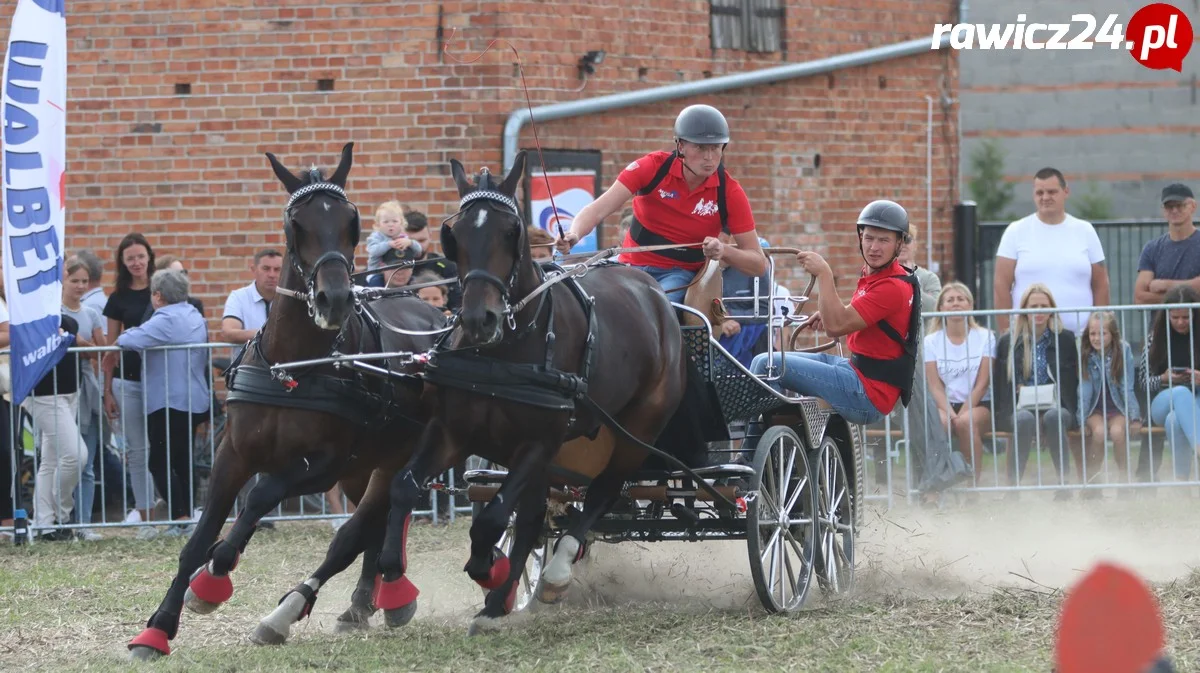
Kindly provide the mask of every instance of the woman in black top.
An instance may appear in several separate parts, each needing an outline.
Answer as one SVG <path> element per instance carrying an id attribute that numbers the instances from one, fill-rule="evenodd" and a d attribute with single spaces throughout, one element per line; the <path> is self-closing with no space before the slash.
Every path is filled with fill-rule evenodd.
<path id="1" fill-rule="evenodd" d="M 141 357 L 136 351 L 106 352 L 102 365 L 104 376 L 104 405 L 106 415 L 113 424 L 120 418 L 119 436 L 123 436 L 127 471 L 135 498 L 135 506 L 141 521 L 149 521 L 154 502 L 154 487 L 148 470 L 147 453 L 146 418 L 141 373 Z M 149 280 L 155 261 L 153 249 L 143 235 L 131 232 L 122 239 L 116 250 L 117 285 L 109 297 L 103 313 L 108 322 L 107 343 L 114 344 L 123 330 L 141 325 L 151 313 Z"/>
<path id="2" fill-rule="evenodd" d="M 1200 303 L 1200 294 L 1185 284 L 1168 290 L 1163 299 L 1164 309 L 1158 312 L 1147 340 L 1137 374 L 1136 390 L 1148 397 L 1148 414 L 1154 425 L 1166 429 L 1168 445 L 1172 450 L 1175 478 L 1180 481 L 1192 479 L 1194 458 L 1200 448 L 1200 325 L 1200 309 L 1175 308 L 1171 305 Z M 1159 457 L 1154 456 L 1153 467 L 1157 473 Z"/>

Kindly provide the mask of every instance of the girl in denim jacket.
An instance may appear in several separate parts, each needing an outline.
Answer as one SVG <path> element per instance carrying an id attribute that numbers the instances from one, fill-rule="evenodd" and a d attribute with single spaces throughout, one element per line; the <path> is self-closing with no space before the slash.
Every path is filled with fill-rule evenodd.
<path id="1" fill-rule="evenodd" d="M 1134 392 L 1136 369 L 1131 346 L 1122 339 L 1115 315 L 1111 312 L 1100 312 L 1091 314 L 1086 334 L 1082 340 L 1080 353 L 1082 363 L 1079 399 L 1079 419 L 1087 437 L 1086 460 L 1080 463 L 1081 479 L 1085 466 L 1087 474 L 1085 483 L 1096 483 L 1104 460 L 1106 438 L 1111 441 L 1118 470 L 1119 483 L 1128 483 L 1127 437 L 1140 429 L 1141 411 Z M 1101 496 L 1099 490 L 1084 490 L 1083 498 L 1093 499 Z"/>

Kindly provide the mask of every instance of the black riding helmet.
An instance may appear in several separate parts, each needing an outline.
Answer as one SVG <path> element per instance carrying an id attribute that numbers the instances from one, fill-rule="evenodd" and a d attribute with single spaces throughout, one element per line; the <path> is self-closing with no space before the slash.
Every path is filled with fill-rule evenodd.
<path id="1" fill-rule="evenodd" d="M 698 104 L 689 106 L 682 110 L 677 117 L 674 127 L 674 134 L 677 141 L 686 141 L 698 144 L 727 144 L 729 140 L 729 126 L 723 114 L 713 106 Z"/>
<path id="2" fill-rule="evenodd" d="M 862 240 L 861 235 L 864 227 L 867 226 L 894 231 L 901 233 L 901 243 L 911 243 L 911 237 L 909 220 L 906 210 L 896 202 L 888 200 L 877 200 L 868 204 L 861 212 L 857 221 L 857 228 L 860 244 L 860 254 L 865 258 L 862 248 Z M 885 266 L 890 265 L 900 253 L 898 249 L 896 255 Z"/>

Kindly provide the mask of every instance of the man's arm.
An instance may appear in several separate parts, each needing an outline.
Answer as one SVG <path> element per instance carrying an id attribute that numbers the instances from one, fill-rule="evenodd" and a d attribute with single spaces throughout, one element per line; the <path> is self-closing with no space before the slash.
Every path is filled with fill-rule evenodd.
<path id="1" fill-rule="evenodd" d="M 1134 292 L 1136 304 L 1154 304 L 1161 303 L 1165 292 L 1157 292 L 1152 289 L 1152 284 L 1156 285 L 1153 271 L 1149 270 L 1144 270 L 1138 272 L 1135 282 Z"/>
<path id="2" fill-rule="evenodd" d="M 253 330 L 243 329 L 243 323 L 239 318 L 227 316 L 222 319 L 220 335 L 222 341 L 235 344 L 244 344 L 254 337 L 258 330 Z"/>
<path id="3" fill-rule="evenodd" d="M 768 263 L 766 257 L 761 248 L 756 231 L 751 231 L 733 235 L 733 239 L 737 247 L 723 246 L 722 260 L 734 268 L 750 277 L 762 276 L 768 269 Z"/>
<path id="4" fill-rule="evenodd" d="M 1015 279 L 1015 273 L 1016 259 L 996 256 L 994 264 L 993 297 L 993 307 L 997 310 L 1009 309 L 1013 308 L 1012 301 L 1012 290 Z M 1009 319 L 1007 315 L 996 315 L 997 331 L 1002 332 L 1007 331 Z"/>
<path id="5" fill-rule="evenodd" d="M 825 333 L 832 338 L 836 338 L 850 334 L 866 327 L 866 323 L 855 309 L 850 305 L 842 303 L 836 292 L 832 270 L 827 270 L 818 275 L 818 307 L 822 320 Z"/>
<path id="6" fill-rule="evenodd" d="M 1108 271 L 1103 262 L 1092 264 L 1091 281 L 1091 285 L 1093 296 L 1093 306 L 1101 307 L 1110 305 L 1110 283 Z"/>
<path id="7" fill-rule="evenodd" d="M 567 233 L 576 235 L 576 242 L 591 233 L 599 223 L 617 211 L 633 196 L 633 192 L 618 180 L 598 198 L 584 207 L 575 217 Z M 550 232 L 557 235 L 557 230 Z"/>

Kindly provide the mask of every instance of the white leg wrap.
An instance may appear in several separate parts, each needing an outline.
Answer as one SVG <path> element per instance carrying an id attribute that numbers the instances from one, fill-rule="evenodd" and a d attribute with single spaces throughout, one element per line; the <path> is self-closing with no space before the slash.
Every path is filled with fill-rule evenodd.
<path id="1" fill-rule="evenodd" d="M 269 628 L 285 638 L 289 635 L 291 625 L 298 622 L 306 604 L 305 597 L 298 593 L 292 592 L 279 604 L 273 612 L 261 620 L 260 625 Z M 315 591 L 319 589 L 320 583 L 315 578 L 311 578 L 304 583 Z"/>
<path id="2" fill-rule="evenodd" d="M 565 586 L 571 580 L 571 567 L 581 546 L 579 541 L 572 536 L 566 534 L 560 541 L 552 558 L 543 571 L 542 578 L 545 582 L 555 586 Z"/>

